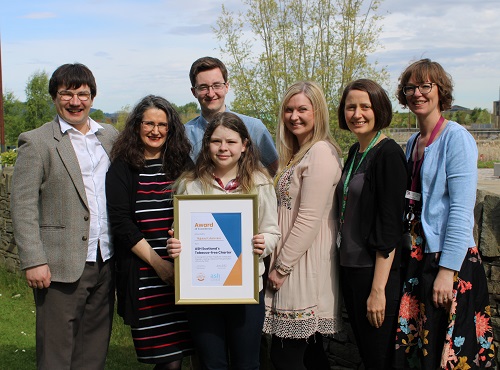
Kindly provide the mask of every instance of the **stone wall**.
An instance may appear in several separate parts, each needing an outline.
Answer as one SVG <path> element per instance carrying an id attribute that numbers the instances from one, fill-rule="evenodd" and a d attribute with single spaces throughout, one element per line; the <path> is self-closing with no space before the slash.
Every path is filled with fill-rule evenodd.
<path id="1" fill-rule="evenodd" d="M 5 167 L 0 170 L 0 268 L 4 268 L 13 273 L 20 273 L 20 264 L 17 255 L 17 247 L 14 241 L 12 223 L 10 215 L 10 187 L 13 167 Z"/>
<path id="2" fill-rule="evenodd" d="M 475 211 L 476 223 L 474 233 L 483 258 L 484 265 L 488 280 L 493 324 L 497 347 L 500 341 L 500 189 L 496 194 L 478 187 Z M 0 174 L 0 268 L 4 268 L 13 273 L 20 273 L 19 261 L 17 257 L 17 248 L 14 241 L 9 207 L 10 203 L 10 187 L 13 167 L 5 167 Z M 347 369 L 362 369 L 361 360 L 359 356 L 349 324 L 348 317 L 344 313 L 345 330 L 334 337 L 325 339 L 325 347 L 328 351 L 332 369 L 338 370 Z"/>

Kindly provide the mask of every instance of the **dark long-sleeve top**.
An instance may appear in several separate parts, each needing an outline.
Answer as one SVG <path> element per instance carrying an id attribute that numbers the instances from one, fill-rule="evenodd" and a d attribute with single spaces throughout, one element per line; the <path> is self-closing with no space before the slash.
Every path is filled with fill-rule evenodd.
<path id="1" fill-rule="evenodd" d="M 108 215 L 115 248 L 116 262 L 117 311 L 127 325 L 135 325 L 137 305 L 136 293 L 138 289 L 137 263 L 139 258 L 131 250 L 144 236 L 137 225 L 134 212 L 135 208 L 137 189 L 139 178 L 139 172 L 131 167 L 125 162 L 117 160 L 111 164 L 106 177 L 106 191 Z"/>
<path id="2" fill-rule="evenodd" d="M 408 179 L 406 158 L 400 146 L 393 139 L 387 139 L 380 142 L 376 151 L 364 175 L 364 180 L 359 202 L 361 208 L 359 212 L 364 216 L 363 221 L 359 226 L 362 238 L 369 253 L 374 257 L 377 251 L 386 257 L 395 249 L 399 247 L 403 231 L 403 216 L 405 203 L 404 199 Z M 347 163 L 353 160 L 359 149 L 359 142 L 350 147 Z M 344 168 L 344 172 L 348 171 L 347 164 Z M 337 190 L 342 192 L 341 185 Z"/>
<path id="3" fill-rule="evenodd" d="M 112 163 L 108 171 L 106 179 L 106 195 L 109 217 L 114 241 L 117 245 L 118 254 L 123 254 L 124 251 L 129 251 L 144 237 L 135 221 L 134 211 L 137 189 L 137 185 L 139 181 L 139 172 L 131 167 L 123 161 L 117 160 Z"/>

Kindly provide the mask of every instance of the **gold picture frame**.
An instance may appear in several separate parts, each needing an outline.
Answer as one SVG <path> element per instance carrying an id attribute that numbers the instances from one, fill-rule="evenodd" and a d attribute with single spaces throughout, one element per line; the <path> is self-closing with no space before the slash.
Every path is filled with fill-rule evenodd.
<path id="1" fill-rule="evenodd" d="M 259 289 L 258 256 L 253 251 L 252 238 L 258 231 L 258 205 L 257 194 L 223 194 L 219 195 L 174 195 L 174 236 L 182 242 L 182 253 L 174 260 L 175 272 L 175 304 L 259 304 Z"/>

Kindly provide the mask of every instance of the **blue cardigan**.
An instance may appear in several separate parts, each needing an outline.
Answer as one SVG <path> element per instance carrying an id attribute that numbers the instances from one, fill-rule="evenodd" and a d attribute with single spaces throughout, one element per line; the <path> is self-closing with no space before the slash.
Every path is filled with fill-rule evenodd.
<path id="1" fill-rule="evenodd" d="M 465 128 L 453 121 L 449 121 L 438 138 L 425 149 L 424 161 L 421 170 L 422 204 L 422 225 L 427 242 L 425 253 L 442 252 L 439 265 L 459 272 L 466 253 L 467 249 L 476 245 L 473 238 L 474 214 L 477 180 L 477 159 L 478 153 L 475 140 Z M 406 149 L 406 156 L 409 160 L 414 142 L 418 134 L 414 134 L 408 141 Z"/>

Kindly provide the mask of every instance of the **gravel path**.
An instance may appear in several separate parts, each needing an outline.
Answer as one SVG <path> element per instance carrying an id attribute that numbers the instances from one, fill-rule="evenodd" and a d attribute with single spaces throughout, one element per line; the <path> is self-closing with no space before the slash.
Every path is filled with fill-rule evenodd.
<path id="1" fill-rule="evenodd" d="M 493 174 L 494 170 L 491 168 L 486 169 L 478 169 L 478 188 L 480 189 L 489 191 L 500 195 L 500 177 L 495 177 Z"/>

